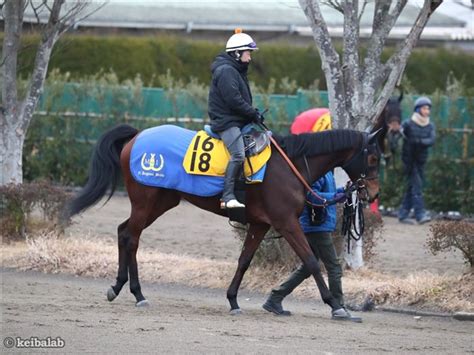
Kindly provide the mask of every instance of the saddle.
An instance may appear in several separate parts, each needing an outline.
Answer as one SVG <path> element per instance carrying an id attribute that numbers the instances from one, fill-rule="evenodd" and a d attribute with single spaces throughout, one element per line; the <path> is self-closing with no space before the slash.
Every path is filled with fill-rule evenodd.
<path id="1" fill-rule="evenodd" d="M 259 126 L 254 123 L 251 123 L 244 126 L 241 130 L 244 142 L 245 152 L 246 157 L 249 157 L 257 155 L 270 145 L 270 140 L 271 132 L 263 129 Z M 211 129 L 210 125 L 204 125 L 204 131 L 211 137 L 216 139 L 221 140 L 220 136 Z"/>

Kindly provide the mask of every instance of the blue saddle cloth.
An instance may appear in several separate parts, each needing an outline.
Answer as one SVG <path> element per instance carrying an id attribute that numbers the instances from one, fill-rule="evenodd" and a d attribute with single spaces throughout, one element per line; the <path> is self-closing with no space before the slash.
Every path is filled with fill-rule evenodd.
<path id="1" fill-rule="evenodd" d="M 183 166 L 183 160 L 188 147 L 193 138 L 198 132 L 172 125 L 163 125 L 144 130 L 137 137 L 132 148 L 130 160 L 130 168 L 133 178 L 138 182 L 144 185 L 172 189 L 199 196 L 214 196 L 222 193 L 225 178 L 217 176 L 193 175 L 186 173 Z M 263 180 L 266 165 L 252 176 L 252 180 Z"/>

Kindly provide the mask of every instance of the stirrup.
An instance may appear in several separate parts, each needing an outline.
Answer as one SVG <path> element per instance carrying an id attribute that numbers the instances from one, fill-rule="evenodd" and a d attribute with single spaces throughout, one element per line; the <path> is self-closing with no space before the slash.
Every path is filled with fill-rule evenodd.
<path id="1" fill-rule="evenodd" d="M 221 201 L 220 207 L 221 209 L 238 208 L 245 208 L 245 205 L 241 203 L 237 200 L 236 199 L 232 199 L 226 202 L 224 201 Z"/>

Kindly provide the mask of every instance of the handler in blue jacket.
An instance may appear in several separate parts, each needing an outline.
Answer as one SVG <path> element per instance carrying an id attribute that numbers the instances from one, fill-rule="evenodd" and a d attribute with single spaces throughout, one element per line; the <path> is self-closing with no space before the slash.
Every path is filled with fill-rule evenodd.
<path id="1" fill-rule="evenodd" d="M 321 208 L 316 208 L 316 218 L 312 218 L 313 210 L 309 205 L 306 205 L 299 220 L 309 244 L 316 258 L 324 263 L 328 276 L 329 289 L 332 294 L 339 302 L 343 308 L 340 310 L 332 312 L 332 319 L 349 320 L 360 322 L 362 318 L 356 317 L 352 317 L 348 311 L 344 309 L 344 303 L 341 278 L 342 276 L 342 269 L 337 256 L 331 233 L 335 231 L 336 227 L 336 205 L 335 203 L 326 207 L 324 212 Z M 273 289 L 267 300 L 262 307 L 266 310 L 274 313 L 278 315 L 290 315 L 291 312 L 284 310 L 282 306 L 282 300 L 307 278 L 312 275 L 305 267 L 302 263 L 289 277 L 288 279 L 279 286 Z M 328 172 L 326 175 L 313 183 L 312 188 L 316 194 L 329 201 L 338 202 L 343 202 L 347 199 L 343 188 L 336 189 L 335 179 L 332 172 Z M 315 197 L 308 193 L 309 200 L 314 203 L 321 203 L 321 201 L 315 201 Z"/>

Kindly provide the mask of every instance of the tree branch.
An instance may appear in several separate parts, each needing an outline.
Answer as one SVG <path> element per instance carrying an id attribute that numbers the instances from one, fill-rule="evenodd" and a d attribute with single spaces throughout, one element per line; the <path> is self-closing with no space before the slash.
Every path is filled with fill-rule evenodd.
<path id="1" fill-rule="evenodd" d="M 4 110 L 11 114 L 17 110 L 17 80 L 16 76 L 17 70 L 17 56 L 20 44 L 20 40 L 22 29 L 23 10 L 24 0 L 12 0 L 4 2 L 4 8 L 3 6 L 5 27 L 2 54 L 2 67 L 0 81 L 2 84 L 2 105 Z"/>
<path id="2" fill-rule="evenodd" d="M 422 8 L 408 36 L 401 47 L 395 52 L 385 65 L 388 73 L 389 71 L 388 77 L 376 103 L 370 113 L 371 120 L 374 121 L 381 113 L 389 96 L 393 91 L 410 55 L 418 40 L 429 18 L 436 9 L 444 0 L 425 0 Z"/>
<path id="3" fill-rule="evenodd" d="M 364 3 L 363 3 L 361 11 L 358 18 L 358 22 L 360 25 L 360 22 L 364 12 L 365 12 L 365 9 L 368 3 L 368 0 L 364 0 Z"/>
<path id="4" fill-rule="evenodd" d="M 344 7 L 344 25 L 343 48 L 343 69 L 345 93 L 346 103 L 345 101 L 346 110 L 351 113 L 351 118 L 350 126 L 353 127 L 358 123 L 353 121 L 357 119 L 361 107 L 360 102 L 362 93 L 359 72 L 359 54 L 358 50 L 359 46 L 359 28 L 358 5 L 358 0 L 346 0 Z"/>
<path id="5" fill-rule="evenodd" d="M 343 76 L 340 67 L 339 56 L 334 47 L 332 42 L 325 22 L 323 17 L 317 0 L 299 0 L 300 5 L 304 12 L 309 22 L 317 48 L 321 58 L 322 64 L 322 68 L 325 74 L 329 95 L 330 96 L 329 105 L 334 118 L 336 127 L 347 127 L 347 112 L 343 103 L 344 97 L 336 97 L 336 94 L 344 94 Z"/>
<path id="6" fill-rule="evenodd" d="M 5 4 L 5 0 L 1 1 L 0 2 L 0 19 L 3 20 L 4 20 L 3 9 Z"/>
<path id="7" fill-rule="evenodd" d="M 28 1 L 28 2 L 32 9 L 35 17 L 36 17 L 37 23 L 38 25 L 41 24 L 40 14 L 42 10 L 44 7 L 48 8 L 48 6 L 46 2 L 46 0 L 43 0 L 39 5 L 35 7 L 35 2 L 31 0 Z"/>
<path id="8" fill-rule="evenodd" d="M 397 0 L 391 12 L 390 10 L 391 2 L 387 1 L 376 1 L 374 9 L 374 18 L 372 28 L 372 33 L 369 42 L 367 53 L 364 60 L 364 67 L 361 81 L 363 86 L 364 96 L 364 100 L 363 107 L 368 108 L 373 107 L 374 99 L 378 90 L 386 78 L 381 61 L 381 57 L 386 40 L 390 32 L 394 26 L 400 14 L 406 5 L 407 0 Z"/>
<path id="9" fill-rule="evenodd" d="M 54 0 L 50 13 L 48 21 L 42 35 L 35 59 L 34 67 L 28 91 L 22 106 L 23 128 L 26 129 L 30 121 L 42 91 L 47 72 L 52 50 L 59 36 L 70 28 L 75 23 L 71 20 L 83 12 L 86 7 L 91 3 L 86 1 L 75 3 L 67 10 L 65 14 L 61 16 L 65 0 Z"/>
<path id="10" fill-rule="evenodd" d="M 333 8 L 337 11 L 343 14 L 344 12 L 343 7 L 339 1 L 337 0 L 326 0 L 321 3 L 324 4 Z"/>

